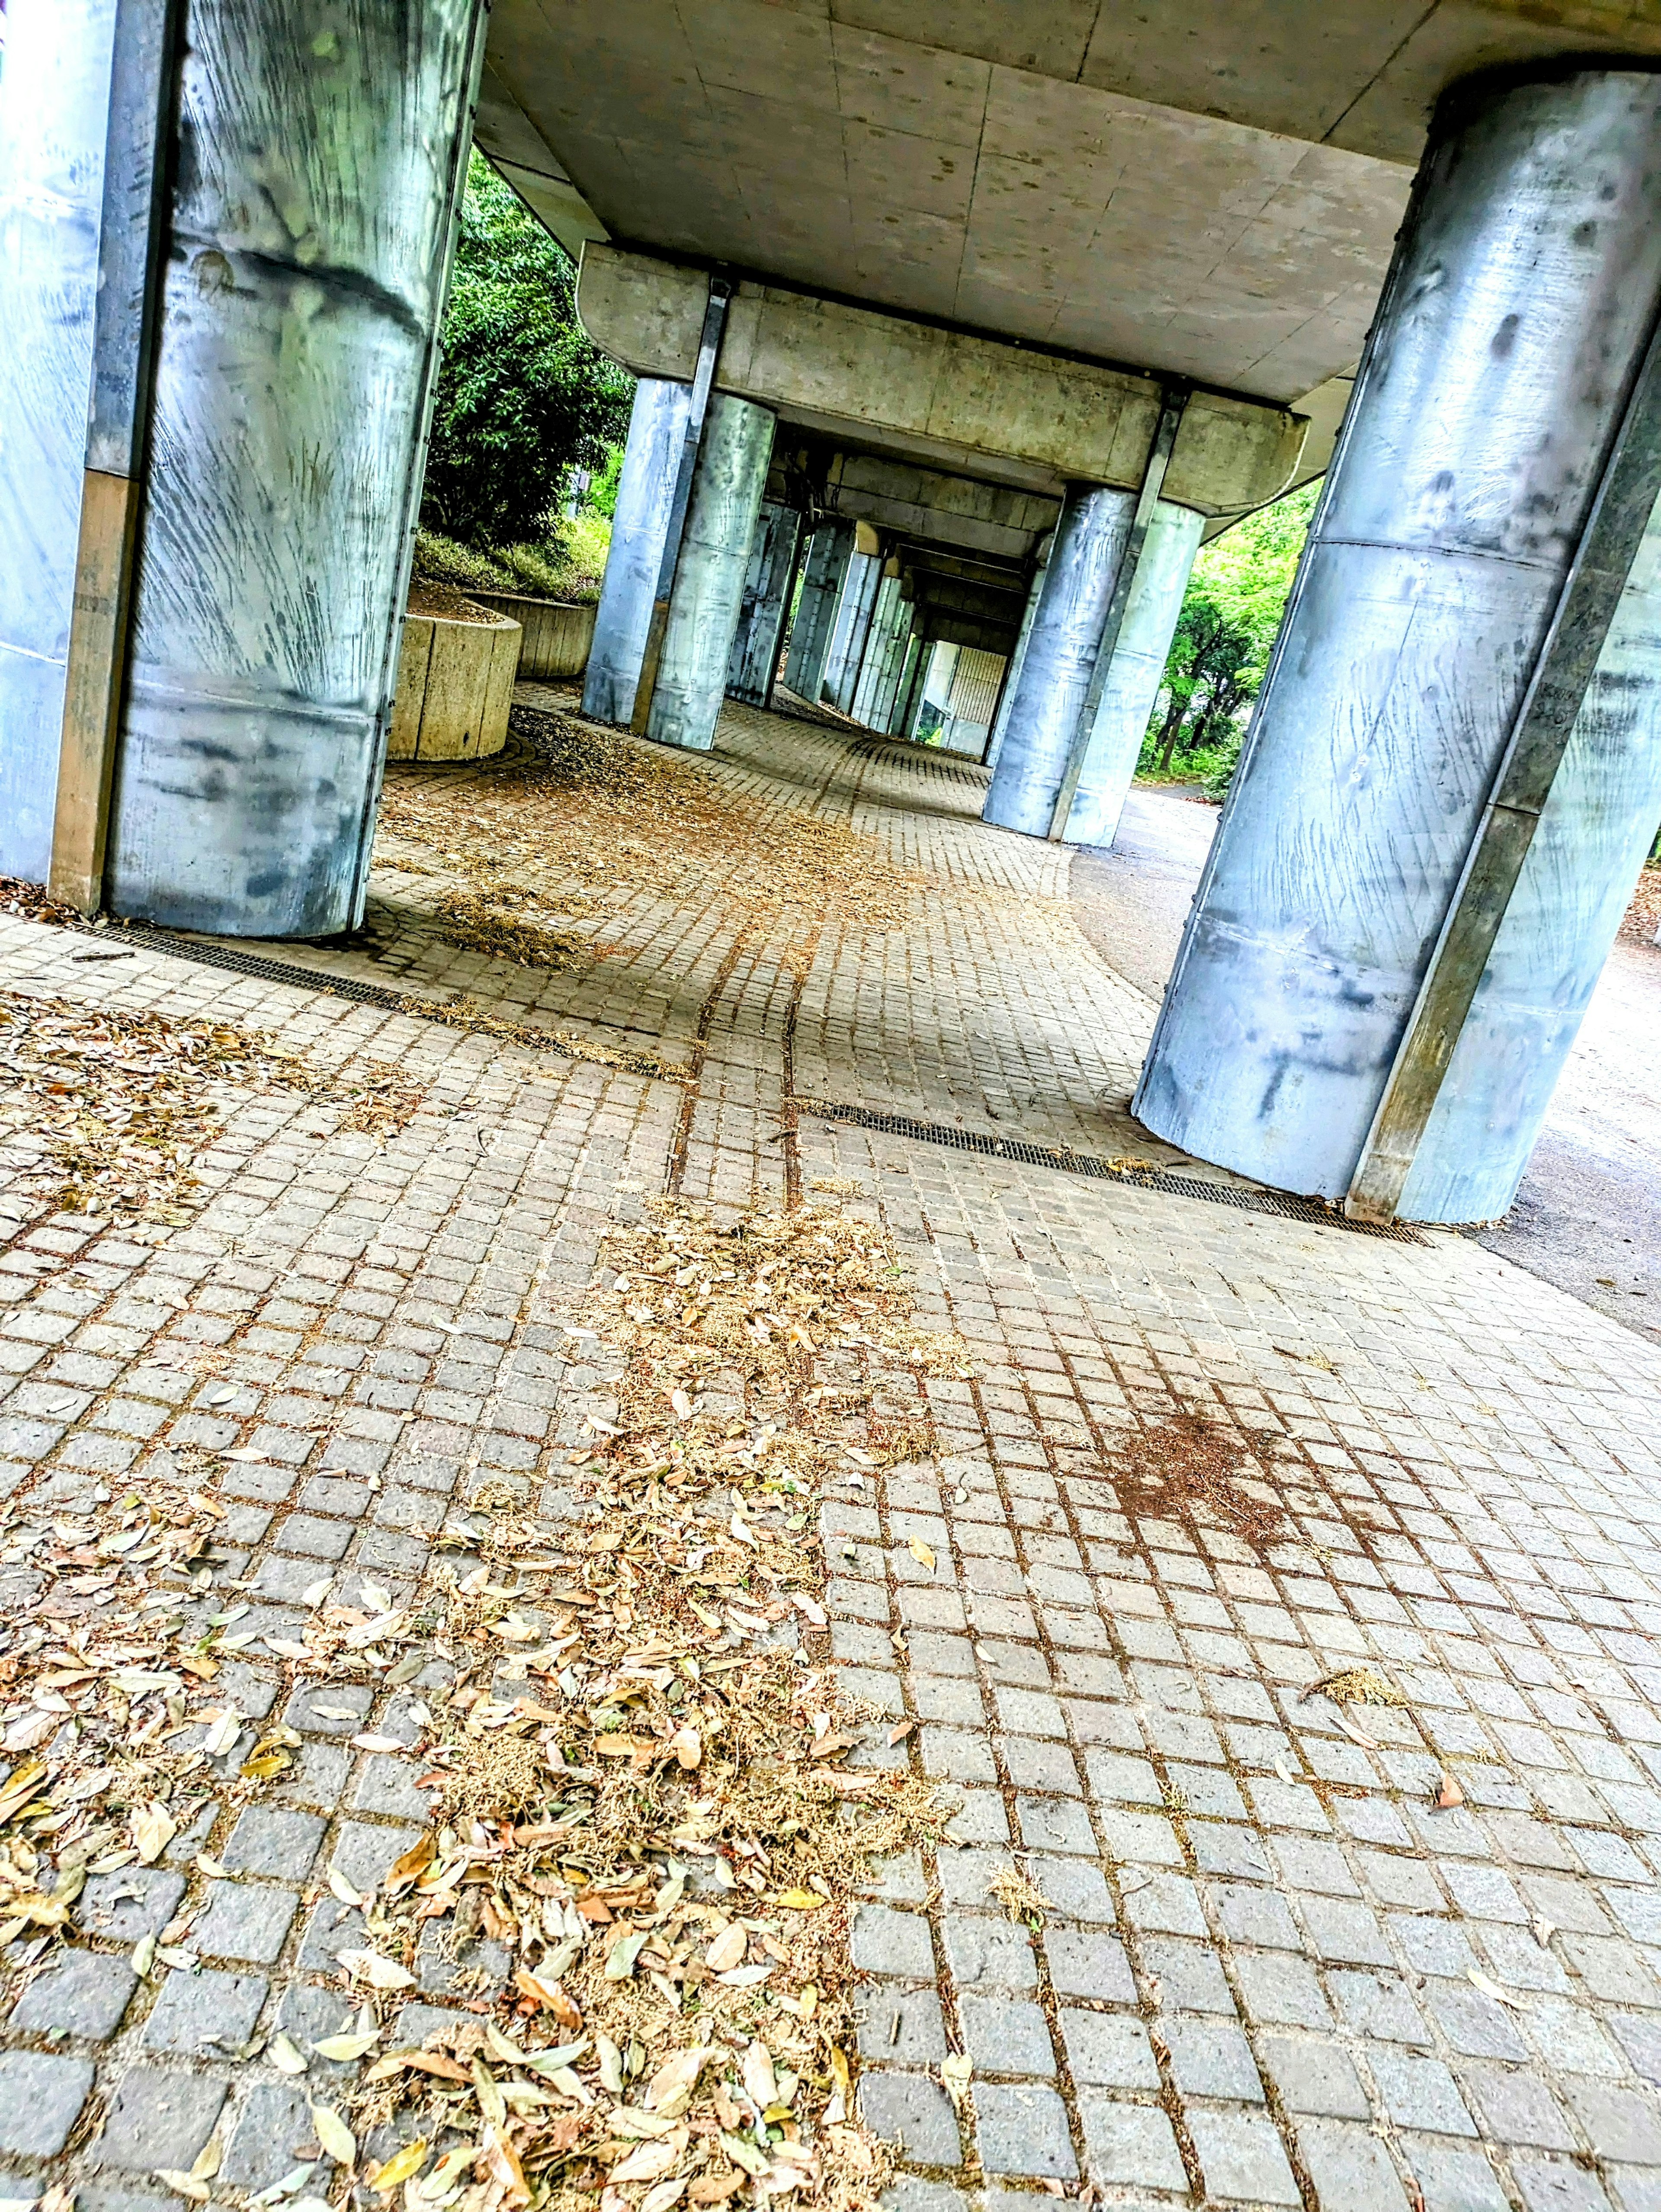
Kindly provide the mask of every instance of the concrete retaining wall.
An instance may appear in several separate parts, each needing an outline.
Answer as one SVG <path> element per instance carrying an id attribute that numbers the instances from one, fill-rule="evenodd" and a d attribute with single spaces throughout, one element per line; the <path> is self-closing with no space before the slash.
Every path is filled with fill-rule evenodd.
<path id="1" fill-rule="evenodd" d="M 388 743 L 388 757 L 396 760 L 455 761 L 488 757 L 502 750 L 520 651 L 520 623 L 483 608 L 476 619 L 456 619 L 410 613 L 405 619 L 397 690 Z"/>
<path id="2" fill-rule="evenodd" d="M 470 591 L 468 596 L 478 604 L 510 617 L 521 626 L 523 635 L 518 674 L 526 681 L 575 678 L 586 671 L 598 612 L 594 606 L 550 601 L 532 596 L 502 592 Z"/>

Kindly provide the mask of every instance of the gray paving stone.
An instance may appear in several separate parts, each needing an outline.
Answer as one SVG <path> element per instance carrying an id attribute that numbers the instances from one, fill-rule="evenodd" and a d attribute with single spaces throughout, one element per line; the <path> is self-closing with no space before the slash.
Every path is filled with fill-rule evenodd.
<path id="1" fill-rule="evenodd" d="M 278 1957 L 299 1903 L 299 1893 L 275 1885 L 216 1881 L 210 1892 L 208 1907 L 192 1929 L 192 1945 L 204 1956 L 230 1958 L 268 1965 Z"/>
<path id="2" fill-rule="evenodd" d="M 1086 2140 L 1087 2173 L 1098 2186 L 1186 2191 L 1188 2178 L 1169 2118 L 1157 2106 L 1135 2104 L 1088 2091 L 1080 2096 L 1079 2107 Z"/>
<path id="3" fill-rule="evenodd" d="M 1113 2003 L 1134 2003 L 1136 2000 L 1135 1983 L 1122 1942 L 1092 1929 L 1070 1929 L 1050 1923 L 1043 1932 L 1043 1946 L 1052 1985 L 1059 1996 L 1087 1998 Z M 1030 1981 L 1007 1986 L 1031 1986 Z"/>
<path id="4" fill-rule="evenodd" d="M 1169 2051 L 1172 2077 L 1183 2095 L 1262 2103 L 1264 2091 L 1244 2033 L 1231 2022 L 1181 2014 L 1162 2022 L 1161 2030 Z"/>
<path id="5" fill-rule="evenodd" d="M 1220 2200 L 1295 2206 L 1302 2200 L 1277 2130 L 1267 2116 L 1189 2108 L 1183 2115 L 1198 2154 L 1208 2191 Z"/>
<path id="6" fill-rule="evenodd" d="M 268 1993 L 270 1985 L 262 1975 L 209 1968 L 195 1971 L 176 1968 L 168 1972 L 143 2028 L 142 2040 L 147 2050 L 191 2057 L 230 2053 L 248 2042 Z"/>
<path id="7" fill-rule="evenodd" d="M 1021 1991 L 1034 1987 L 1037 1977 L 1031 1940 L 1025 1929 L 987 1916 L 952 1913 L 946 1915 L 944 1924 L 947 1956 L 952 1977 L 960 1988 L 982 1984 Z"/>
<path id="8" fill-rule="evenodd" d="M 1402 2154 L 1422 2192 L 1427 2212 L 1509 2212 L 1509 2201 L 1490 2164 L 1480 2152 L 1457 2149 L 1445 2142 L 1408 2136 L 1402 2139 Z"/>
<path id="9" fill-rule="evenodd" d="M 298 2148 L 315 2141 L 306 2090 L 295 2082 L 256 2081 L 248 2088 L 226 2134 L 219 2178 L 221 2182 L 254 2193 L 271 2187 L 299 2164 Z"/>
<path id="10" fill-rule="evenodd" d="M 978 2145 L 983 2166 L 989 2173 L 1071 2180 L 1077 2175 L 1077 2163 L 1069 2133 L 1066 2107 L 1054 2089 L 1037 2082 L 977 2082 L 975 2094 Z"/>
<path id="11" fill-rule="evenodd" d="M 1461 2069 L 1462 2085 L 1478 2106 L 1487 2133 L 1501 2144 L 1530 2146 L 1568 2152 L 1577 2148 L 1576 2137 L 1545 2083 L 1529 2072 L 1472 2062 Z"/>
<path id="12" fill-rule="evenodd" d="M 94 2147 L 94 2156 L 106 2164 L 136 2172 L 152 2172 L 161 2167 L 187 2171 L 210 2135 L 227 2094 L 227 2085 L 209 2076 L 141 2063 L 131 2067 L 120 2081 L 102 2130 Z"/>
<path id="13" fill-rule="evenodd" d="M 257 1804 L 247 1807 L 238 1817 L 220 1858 L 229 1871 L 267 1875 L 300 1881 L 310 1872 L 326 1825 L 319 1814 Z"/>
<path id="14" fill-rule="evenodd" d="M 1661 2123 L 1658 2123 L 1653 2100 L 1635 2090 L 1569 2075 L 1562 2083 L 1562 2094 L 1576 2115 L 1595 2154 L 1602 2160 L 1652 2166 L 1661 2166 Z"/>
<path id="15" fill-rule="evenodd" d="M 1052 2076 L 1056 2069 L 1046 2015 L 1037 2003 L 969 1991 L 960 1993 L 958 2006 L 965 2049 L 973 2061 L 977 2079 L 982 2074 Z"/>
<path id="16" fill-rule="evenodd" d="M 962 2161 L 961 2138 L 950 2100 L 939 2081 L 925 2075 L 868 2070 L 859 2078 L 860 2106 L 867 2125 L 879 2138 L 897 2147 L 904 2157 L 917 2164 L 953 2168 Z"/>
<path id="17" fill-rule="evenodd" d="M 880 1988 L 868 1984 L 858 1992 L 855 2001 L 859 2021 L 858 2045 L 861 2057 L 872 2062 L 903 2067 L 938 2066 L 948 2051 L 939 1998 L 933 1989 Z"/>
<path id="18" fill-rule="evenodd" d="M 935 1969 L 928 1920 L 924 1915 L 898 1911 L 885 1905 L 861 1905 L 855 1918 L 850 1950 L 854 1965 L 866 1972 L 919 1980 L 932 1980 Z"/>
<path id="19" fill-rule="evenodd" d="M 1066 2006 L 1059 2014 L 1071 2073 L 1079 2085 L 1153 2091 L 1159 2087 L 1160 2077 L 1146 2028 L 1139 2018 Z"/>
<path id="20" fill-rule="evenodd" d="M 127 1956 L 111 1956 L 81 1948 L 60 1951 L 42 1973 L 27 1985 L 11 2015 L 10 2027 L 22 2032 L 58 2032 L 94 2041 L 106 2041 L 120 2025 L 137 1981 Z"/>
<path id="21" fill-rule="evenodd" d="M 1313 2184 L 1320 2212 L 1407 2212 L 1409 2199 L 1383 2143 L 1365 2127 L 1331 2120 L 1311 2119 L 1299 2122 L 1296 2134 L 1301 2160 Z"/>
<path id="22" fill-rule="evenodd" d="M 76 1906 L 76 1920 L 88 1933 L 120 1944 L 133 1945 L 148 1935 L 158 1934 L 176 1912 L 186 1887 L 183 1876 L 156 1868 L 135 1867 L 88 1877 Z"/>
<path id="23" fill-rule="evenodd" d="M 0 2053 L 0 2151 L 37 2158 L 51 2157 L 63 2148 L 91 2089 L 94 2070 L 91 2061 L 64 2055 L 13 2051 Z"/>
<path id="24" fill-rule="evenodd" d="M 1237 2008 L 1217 1952 L 1205 1946 L 1176 1940 L 1148 1938 L 1141 1945 L 1143 1971 L 1157 1985 L 1157 2002 L 1164 2011 L 1188 2010 L 1234 2017 Z"/>
<path id="25" fill-rule="evenodd" d="M 1519 2160 L 1512 2164 L 1512 2176 L 1528 2212 L 1609 2212 L 1609 2199 L 1596 2179 L 1571 2164 Z"/>

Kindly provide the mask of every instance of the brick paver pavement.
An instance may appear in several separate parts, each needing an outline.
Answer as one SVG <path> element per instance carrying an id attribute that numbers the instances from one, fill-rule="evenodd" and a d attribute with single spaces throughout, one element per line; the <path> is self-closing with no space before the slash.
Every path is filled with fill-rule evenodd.
<path id="1" fill-rule="evenodd" d="M 185 1228 L 126 1232 L 79 1217 L 32 1218 L 0 1150 L 0 1484 L 24 1509 L 0 1571 L 12 1604 L 31 1588 L 31 1531 L 183 1443 L 265 1453 L 228 1466 L 222 1577 L 248 1585 L 230 1692 L 252 1722 L 276 1695 L 259 1638 L 297 1632 L 301 1589 L 326 1570 L 408 1591 L 434 1526 L 490 1481 L 559 1513 L 569 1455 L 604 1381 L 552 1322 L 560 1295 L 588 1281 L 605 1224 L 672 1180 L 689 1199 L 773 1204 L 829 1176 L 854 1178 L 907 1259 L 919 1308 L 974 1347 L 977 1378 L 926 1383 L 940 1457 L 849 1488 L 823 1516 L 835 1650 L 848 1686 L 885 1716 L 858 1759 L 910 1762 L 962 1789 L 952 1847 L 894 1865 L 856 1925 L 867 2117 L 903 2151 L 897 2203 L 921 2212 L 1092 2188 L 1108 2203 L 1642 2212 L 1661 2206 L 1661 1491 L 1654 1441 L 1661 1351 L 1454 1235 L 1407 1244 L 947 1150 L 786 1112 L 791 1090 L 1111 1150 L 1152 1007 L 1092 955 L 1065 914 L 1062 857 L 977 823 L 975 772 L 817 726 L 733 710 L 708 773 L 776 804 L 834 809 L 940 879 L 937 910 L 914 933 L 821 940 L 800 977 L 765 942 L 725 943 L 715 885 L 702 916 L 635 896 L 605 922 L 623 953 L 577 977 L 501 967 L 424 941 L 395 872 L 381 878 L 399 926 L 372 956 L 283 947 L 283 958 L 454 988 L 696 1057 L 696 1085 L 645 1079 L 155 953 L 86 964 L 86 940 L 15 921 L 0 926 L 0 982 L 91 1003 L 234 1018 L 326 1064 L 392 1060 L 426 1091 L 423 1112 L 382 1149 L 297 1093 L 250 1093 L 204 1158 L 208 1201 Z M 159 1865 L 92 1880 L 76 1908 L 82 1940 L 24 1982 L 0 2050 L 0 2195 L 25 2201 L 65 2179 L 86 2212 L 182 2205 L 167 2182 L 219 2130 L 218 2201 L 239 2206 L 279 2182 L 307 2127 L 302 2091 L 267 2062 L 263 2038 L 337 2029 L 346 2002 L 323 1985 L 345 1910 L 319 1884 L 330 1863 L 365 1881 L 405 1847 L 424 1808 L 403 1764 L 299 1697 L 283 1716 L 303 1740 L 295 1778 L 176 1840 Z M 1133 1476 L 1123 1441 L 1187 1408 L 1232 1425 L 1264 1469 L 1246 1521 Z M 201 1966 L 136 1977 L 134 1944 L 202 1905 L 189 1937 Z M 1398 1686 L 1405 1705 L 1335 1707 L 1311 1685 L 1365 1664 Z M 397 1735 L 411 1687 L 353 1691 L 369 1727 Z M 1049 1904 L 1013 1922 L 992 1886 L 1013 1859 Z M 955 2112 L 940 2074 L 948 2051 L 973 2059 L 972 2111 Z M 210 1885 L 192 1867 L 204 1843 L 230 1874 Z M 436 1959 L 422 2002 L 455 1998 Z M 1433 1808 L 1444 1773 L 1465 1802 Z"/>

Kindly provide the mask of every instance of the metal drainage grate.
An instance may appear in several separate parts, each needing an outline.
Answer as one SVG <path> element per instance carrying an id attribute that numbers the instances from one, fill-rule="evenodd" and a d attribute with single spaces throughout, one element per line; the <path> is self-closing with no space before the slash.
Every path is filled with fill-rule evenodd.
<path id="1" fill-rule="evenodd" d="M 205 943 L 138 922 L 95 930 L 90 924 L 70 923 L 68 927 L 96 938 L 112 949 L 130 945 L 259 979 L 395 1010 L 404 1009 L 406 993 L 322 970 L 283 963 L 215 943 Z"/>
<path id="2" fill-rule="evenodd" d="M 1077 1176 L 1111 1181 L 1141 1189 L 1183 1196 L 1244 1211 L 1269 1214 L 1399 1243 L 1421 1244 L 1427 1241 L 1416 1230 L 1403 1224 L 1378 1225 L 1352 1221 L 1320 1201 L 1254 1186 L 1244 1188 L 1180 1173 L 1132 1168 L 1063 1146 L 1046 1146 L 1018 1138 L 997 1138 L 978 1132 L 830 1101 L 796 1098 L 798 1112 L 946 1148 L 1023 1162 Z"/>

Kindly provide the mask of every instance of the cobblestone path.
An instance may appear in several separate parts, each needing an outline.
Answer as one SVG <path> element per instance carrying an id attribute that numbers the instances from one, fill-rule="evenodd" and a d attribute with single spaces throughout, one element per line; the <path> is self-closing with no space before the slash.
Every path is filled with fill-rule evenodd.
<path id="1" fill-rule="evenodd" d="M 933 1474 L 866 1485 L 824 1514 L 834 1648 L 849 1686 L 885 1717 L 855 1761 L 910 1761 L 962 1789 L 952 1848 L 896 1865 L 856 1923 L 867 2117 L 901 2148 L 904 2212 L 1094 2191 L 1110 2204 L 1301 2205 L 1338 2212 L 1654 2212 L 1661 2204 L 1661 1485 L 1655 1443 L 1661 1350 L 1455 1235 L 1399 1243 L 833 1123 L 788 1103 L 817 1097 L 1168 1162 L 1123 1113 L 1153 1008 L 1091 952 L 1067 912 L 1064 855 L 980 826 L 976 771 L 814 726 L 733 709 L 706 773 L 772 805 L 835 813 L 940 881 L 927 926 L 905 934 L 826 933 L 794 973 L 768 940 L 725 930 L 717 883 L 695 904 L 636 896 L 606 918 L 612 957 L 578 975 L 543 975 L 451 951 L 406 916 L 374 951 L 268 947 L 285 961 L 480 1000 L 692 1061 L 691 1086 L 575 1062 L 149 950 L 94 963 L 86 938 L 15 920 L 0 925 L 0 985 L 99 1005 L 234 1018 L 326 1064 L 392 1060 L 426 1093 L 417 1118 L 381 1148 L 299 1094 L 252 1096 L 200 1164 L 210 1196 L 186 1227 L 138 1233 L 10 1205 L 0 1160 L 0 1482 L 43 1525 L 184 1443 L 264 1455 L 228 1467 L 222 1575 L 248 1582 L 230 1691 L 256 1723 L 276 1696 L 261 1638 L 297 1633 L 301 1590 L 327 1568 L 407 1592 L 434 1528 L 490 1482 L 553 1512 L 603 1376 L 574 1361 L 551 1304 L 588 1279 L 604 1224 L 672 1181 L 688 1200 L 775 1205 L 828 1177 L 854 1178 L 907 1257 L 922 1313 L 973 1346 L 977 1379 L 926 1384 L 944 1450 Z M 0 2051 L 0 2198 L 68 2182 L 84 2212 L 184 2206 L 170 2181 L 219 2132 L 218 2201 L 237 2205 L 280 2180 L 308 2130 L 303 2094 L 249 2044 L 334 2031 L 347 2007 L 326 1984 L 344 1913 L 322 1870 L 368 1881 L 406 1848 L 424 1811 L 408 1760 L 347 1744 L 362 1725 L 396 1737 L 411 1686 L 386 1689 L 352 1721 L 287 1708 L 303 1748 L 291 1779 L 175 1840 L 158 1864 L 92 1878 L 75 1908 L 82 1940 L 25 1982 Z M 1234 1425 L 1267 1469 L 1235 1515 L 1176 1472 L 1163 1493 L 1115 1457 L 1127 1437 L 1189 1410 Z M 132 1949 L 206 1899 L 189 1939 L 202 1965 L 139 1978 Z M 1312 1685 L 1366 1667 L 1396 1687 L 1402 1705 L 1335 1705 Z M 1012 1921 L 991 1885 L 1014 1859 L 1048 1905 Z M 973 2058 L 972 2110 L 958 2115 L 940 2079 L 949 2051 Z M 411 2027 L 463 1995 L 434 1955 Z M 31 1590 L 28 1538 L 0 1559 L 8 1605 Z M 389 844 L 378 886 L 397 911 L 399 854 Z M 192 1867 L 204 1846 L 230 1873 L 209 1885 Z"/>

